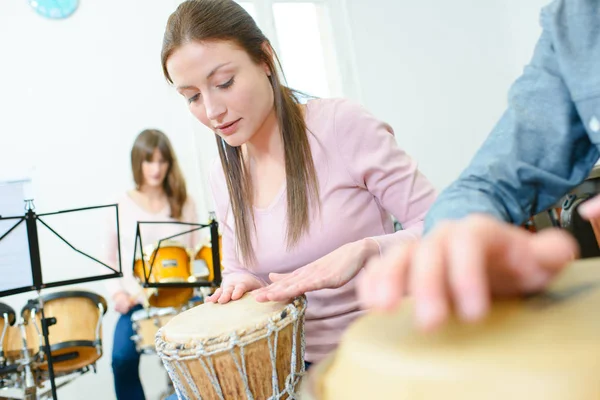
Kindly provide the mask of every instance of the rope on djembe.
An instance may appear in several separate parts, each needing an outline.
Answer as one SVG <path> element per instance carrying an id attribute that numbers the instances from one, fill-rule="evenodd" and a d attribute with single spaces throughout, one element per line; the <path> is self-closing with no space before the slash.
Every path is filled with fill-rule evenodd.
<path id="1" fill-rule="evenodd" d="M 203 399 L 184 361 L 199 360 L 206 375 L 209 379 L 219 399 L 225 400 L 224 394 L 214 367 L 211 356 L 227 351 L 230 352 L 243 383 L 246 396 L 248 400 L 254 399 L 250 388 L 245 359 L 245 347 L 262 340 L 267 340 L 272 371 L 271 378 L 272 394 L 267 400 L 278 400 L 287 395 L 290 400 L 298 399 L 294 391 L 305 370 L 303 362 L 298 363 L 298 334 L 300 330 L 300 355 L 303 361 L 305 352 L 305 339 L 304 330 L 300 328 L 300 324 L 304 322 L 304 313 L 306 305 L 306 300 L 303 296 L 298 298 L 292 303 L 287 305 L 283 311 L 270 318 L 263 324 L 250 329 L 240 330 L 229 335 L 207 340 L 201 343 L 194 341 L 185 344 L 167 343 L 162 336 L 162 328 L 156 333 L 156 348 L 175 387 L 179 399 L 188 399 L 189 395 L 175 370 L 179 371 L 192 391 L 195 399 Z M 287 316 L 291 316 L 293 332 L 290 366 L 290 373 L 286 376 L 284 389 L 280 392 L 277 368 L 277 348 L 279 336 L 279 332 L 289 325 L 285 320 Z M 235 352 L 239 349 L 239 357 Z M 258 333 L 264 329 L 264 333 Z"/>

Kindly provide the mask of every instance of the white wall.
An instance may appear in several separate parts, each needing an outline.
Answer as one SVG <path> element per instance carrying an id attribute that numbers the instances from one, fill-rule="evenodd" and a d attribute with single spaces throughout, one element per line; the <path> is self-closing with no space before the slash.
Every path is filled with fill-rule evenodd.
<path id="1" fill-rule="evenodd" d="M 432 0 L 378 0 L 374 2 L 348 0 L 348 9 L 363 104 L 379 117 L 392 125 L 395 130 L 398 144 L 418 160 L 421 169 L 439 189 L 448 185 L 461 172 L 503 112 L 510 84 L 518 77 L 531 55 L 540 30 L 538 19 L 540 9 L 549 0 L 454 0 L 450 1 Z"/>
<path id="2" fill-rule="evenodd" d="M 129 159 L 129 152 L 135 136 L 146 127 L 162 129 L 171 139 L 186 177 L 190 192 L 196 201 L 201 217 L 207 218 L 207 207 L 202 189 L 204 179 L 198 164 L 197 143 L 192 122 L 184 102 L 162 78 L 159 55 L 166 18 L 175 9 L 175 1 L 120 0 L 82 1 L 79 10 L 69 19 L 58 21 L 43 19 L 30 9 L 27 1 L 10 1 L 0 2 L 0 46 L 2 50 L 0 72 L 0 175 L 26 174 L 32 171 L 36 208 L 41 212 L 105 204 L 132 187 Z M 61 399 L 104 400 L 114 398 L 110 360 L 113 332 L 117 316 L 112 309 L 104 319 L 104 355 L 98 363 L 98 374 L 85 376 L 58 392 Z M 166 379 L 157 357 L 144 356 L 142 363 L 143 380 L 149 399 L 153 399 L 163 390 Z M 87 231 L 82 233 L 93 250 L 103 240 L 101 227 L 90 223 Z M 20 310 L 31 293 L 0 300 Z M 78 285 L 108 297 L 103 283 Z M 78 267 L 69 263 L 49 265 L 57 270 Z M 41 261 L 52 259 L 46 252 Z"/>
<path id="3" fill-rule="evenodd" d="M 172 140 L 202 217 L 210 209 L 209 198 L 204 190 L 206 167 L 216 151 L 212 135 L 190 118 L 182 99 L 164 82 L 160 69 L 159 54 L 165 20 L 178 1 L 120 0 L 82 0 L 80 9 L 64 22 L 41 19 L 23 0 L 0 2 L 0 117 L 0 173 L 32 171 L 37 210 L 48 211 L 103 204 L 131 187 L 129 152 L 134 136 L 148 126 L 164 130 Z M 484 2 L 473 0 L 444 1 L 440 0 L 347 0 L 347 7 L 360 93 L 354 93 L 376 115 L 392 124 L 397 133 L 398 142 L 419 161 L 422 169 L 440 190 L 456 177 L 493 126 L 505 107 L 508 88 L 528 60 L 539 32 L 538 13 L 545 0 L 488 0 Z M 98 374 L 84 377 L 58 392 L 60 399 L 114 399 L 110 363 L 110 356 L 116 313 L 111 310 L 104 319 L 104 357 L 98 362 Z M 143 357 L 142 374 L 150 399 L 164 388 L 164 376 L 156 358 Z M 30 294 L 1 299 L 19 310 Z M 97 227 L 90 225 L 89 243 L 102 241 Z M 103 283 L 94 283 L 83 286 L 106 296 Z M 68 264 L 55 268 L 72 268 Z"/>

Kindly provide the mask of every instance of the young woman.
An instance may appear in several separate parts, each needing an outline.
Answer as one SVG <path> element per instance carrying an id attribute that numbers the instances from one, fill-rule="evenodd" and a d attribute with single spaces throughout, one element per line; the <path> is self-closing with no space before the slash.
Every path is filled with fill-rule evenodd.
<path id="1" fill-rule="evenodd" d="M 185 181 L 178 164 L 176 156 L 168 138 L 163 132 L 156 130 L 145 130 L 136 137 L 131 153 L 131 165 L 136 188 L 129 191 L 118 201 L 123 279 L 109 281 L 109 291 L 117 311 L 122 314 L 117 323 L 114 335 L 112 362 L 115 390 L 117 399 L 137 400 L 145 398 L 138 371 L 140 356 L 136 349 L 135 344 L 130 338 L 134 335 L 131 318 L 133 312 L 142 308 L 143 297 L 141 287 L 133 275 L 131 264 L 134 257 L 137 222 L 170 221 L 198 222 L 194 202 L 187 193 Z M 142 225 L 141 234 L 144 246 L 157 243 L 161 239 L 190 229 L 190 227 L 164 224 Z M 176 239 L 186 246 L 193 248 L 196 244 L 196 234 L 187 234 Z M 115 245 L 110 250 L 110 258 L 114 265 L 117 261 L 116 236 L 108 242 Z"/>
<path id="2" fill-rule="evenodd" d="M 193 115 L 216 134 L 221 161 L 214 164 L 210 179 L 219 222 L 223 230 L 223 250 L 224 279 L 222 285 L 209 300 L 223 303 L 238 299 L 246 292 L 255 290 L 258 301 L 283 299 L 307 291 L 308 307 L 306 314 L 306 362 L 317 362 L 336 347 L 343 331 L 360 313 L 355 290 L 355 278 L 367 260 L 384 252 L 392 245 L 415 240 L 421 235 L 424 217 L 435 197 L 434 188 L 418 170 L 415 162 L 397 146 L 391 127 L 379 121 L 360 106 L 344 99 L 315 99 L 302 106 L 291 90 L 282 84 L 277 67 L 277 58 L 268 40 L 241 6 L 231 0 L 198 0 L 183 2 L 168 20 L 162 48 L 162 68 L 167 79 L 186 100 Z M 403 230 L 394 232 L 391 214 L 401 222 Z"/>

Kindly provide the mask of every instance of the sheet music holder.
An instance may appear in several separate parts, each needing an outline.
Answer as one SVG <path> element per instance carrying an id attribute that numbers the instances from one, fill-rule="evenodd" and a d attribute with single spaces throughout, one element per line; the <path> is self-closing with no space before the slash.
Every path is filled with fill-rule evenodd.
<path id="1" fill-rule="evenodd" d="M 146 268 L 146 262 L 142 263 L 142 267 L 144 279 L 141 283 L 142 287 L 147 288 L 180 288 L 203 287 L 219 287 L 222 281 L 220 255 L 218 224 L 213 213 L 210 213 L 210 224 L 204 224 L 173 221 L 140 221 L 137 223 L 135 243 L 136 248 L 135 253 L 138 253 L 143 254 L 144 247 L 141 232 L 141 226 L 147 224 L 159 224 L 180 225 L 193 227 L 193 229 L 188 230 L 160 239 L 155 247 L 160 249 L 161 243 L 202 229 L 209 228 L 211 241 L 211 253 L 212 257 L 214 278 L 210 281 L 206 279 L 196 279 L 192 282 L 149 282 L 157 257 L 151 256 L 149 262 L 149 269 Z M 135 255 L 131 268 L 135 269 Z"/>
<path id="2" fill-rule="evenodd" d="M 42 289 L 122 277 L 118 209 L 118 204 L 106 205 L 59 211 L 41 214 L 36 214 L 33 199 L 26 200 L 26 213 L 22 216 L 0 217 L 0 221 L 7 220 L 15 223 L 0 238 L 0 242 L 16 230 L 21 224 L 25 224 L 26 229 L 32 280 L 31 284 L 0 291 L 0 297 L 31 291 L 36 291 L 39 297 Z M 115 208 L 115 219 L 117 236 L 118 270 L 80 250 L 67 241 L 41 218 L 46 216 L 105 208 Z M 38 222 L 59 238 L 63 242 L 76 252 L 87 258 L 92 260 L 112 271 L 106 274 L 81 278 L 50 282 L 44 282 L 42 271 L 38 233 Z M 47 360 L 49 377 L 51 385 L 52 399 L 57 399 L 53 359 L 49 338 L 48 328 L 57 322 L 55 318 L 45 318 L 44 307 L 39 298 L 40 305 L 42 332 L 44 339 L 44 353 Z M 34 390 L 36 388 L 24 388 Z"/>

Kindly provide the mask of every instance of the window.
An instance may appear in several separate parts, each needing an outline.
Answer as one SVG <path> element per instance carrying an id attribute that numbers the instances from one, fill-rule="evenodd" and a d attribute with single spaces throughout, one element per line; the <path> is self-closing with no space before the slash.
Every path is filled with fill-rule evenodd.
<path id="1" fill-rule="evenodd" d="M 341 5 L 343 0 L 299 1 L 286 0 L 247 0 L 238 2 L 256 21 L 261 29 L 269 39 L 279 56 L 288 86 L 310 96 L 325 97 L 350 97 L 359 100 L 357 86 L 351 66 L 349 46 L 338 38 L 348 39 L 350 35 L 344 32 L 345 22 L 339 15 L 345 15 Z M 347 68 L 340 68 L 343 64 Z"/>

